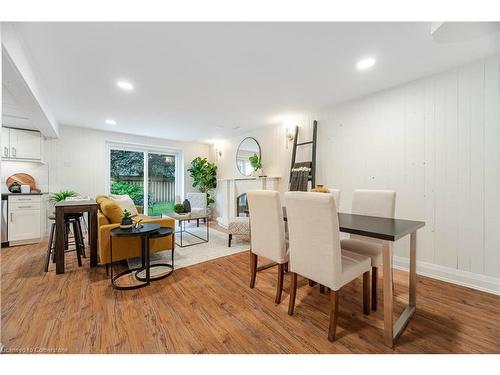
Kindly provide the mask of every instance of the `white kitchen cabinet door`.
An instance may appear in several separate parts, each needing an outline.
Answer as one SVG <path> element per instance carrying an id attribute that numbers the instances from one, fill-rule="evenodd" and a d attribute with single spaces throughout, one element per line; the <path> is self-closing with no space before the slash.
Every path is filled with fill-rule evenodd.
<path id="1" fill-rule="evenodd" d="M 28 159 L 41 160 L 41 135 L 38 131 L 33 131 L 17 129 L 10 129 L 10 157 L 20 159 Z"/>
<path id="2" fill-rule="evenodd" d="M 7 158 L 9 157 L 10 147 L 10 143 L 9 139 L 10 135 L 10 129 L 5 127 L 2 127 L 1 140 L 1 156 Z"/>
<path id="3" fill-rule="evenodd" d="M 40 213 L 40 209 L 22 209 L 24 210 L 9 211 L 8 236 L 8 241 L 16 241 L 32 239 L 36 239 L 41 237 Z"/>

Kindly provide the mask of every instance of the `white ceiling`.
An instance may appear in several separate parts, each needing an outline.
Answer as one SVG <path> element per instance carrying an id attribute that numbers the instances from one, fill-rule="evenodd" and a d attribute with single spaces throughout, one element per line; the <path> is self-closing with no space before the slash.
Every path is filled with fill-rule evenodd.
<path id="1" fill-rule="evenodd" d="M 187 141 L 205 141 L 233 135 L 262 126 L 276 126 L 280 116 L 316 110 L 459 65 L 500 51 L 500 32 L 495 32 L 466 42 L 436 43 L 430 33 L 430 23 L 15 23 L 16 28 L 32 60 L 33 68 L 42 86 L 44 95 L 58 123 Z M 356 61 L 365 56 L 375 56 L 378 62 L 372 70 L 360 72 L 355 69 Z M 125 93 L 116 88 L 118 79 L 127 79 L 135 84 L 135 92 Z M 119 122 L 115 127 L 103 123 L 109 117 Z"/>

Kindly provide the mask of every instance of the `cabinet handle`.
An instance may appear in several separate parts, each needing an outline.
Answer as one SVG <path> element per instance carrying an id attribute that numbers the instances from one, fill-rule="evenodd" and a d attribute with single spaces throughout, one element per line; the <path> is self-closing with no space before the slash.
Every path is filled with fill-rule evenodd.
<path id="1" fill-rule="evenodd" d="M 10 212 L 10 222 L 13 222 L 13 213 L 14 215 L 13 211 L 11 214 Z"/>
<path id="2" fill-rule="evenodd" d="M 8 147 L 4 147 L 4 156 L 7 157 L 9 156 L 9 151 Z"/>
<path id="3" fill-rule="evenodd" d="M 33 206 L 29 205 L 27 206 L 18 206 L 18 208 L 33 208 Z"/>
<path id="4" fill-rule="evenodd" d="M 12 156 L 15 157 L 16 157 L 16 148 L 14 147 L 12 147 Z"/>

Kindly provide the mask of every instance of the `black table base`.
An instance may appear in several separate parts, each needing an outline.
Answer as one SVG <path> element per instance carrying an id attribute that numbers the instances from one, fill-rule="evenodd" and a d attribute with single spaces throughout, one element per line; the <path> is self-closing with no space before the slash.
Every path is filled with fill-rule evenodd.
<path id="1" fill-rule="evenodd" d="M 154 276 L 149 278 L 150 281 L 154 281 L 163 279 L 171 275 L 174 270 L 173 261 L 172 259 L 172 264 L 162 263 L 149 264 L 149 268 L 150 270 L 157 267 L 165 267 L 169 269 L 168 271 L 159 276 Z M 141 267 L 135 270 L 135 275 L 134 275 L 137 280 L 146 282 L 147 281 L 145 277 L 139 276 L 138 274 L 146 269 L 146 267 Z"/>
<path id="2" fill-rule="evenodd" d="M 160 280 L 169 276 L 174 272 L 174 255 L 173 242 L 172 245 L 172 264 L 162 263 L 150 264 L 149 241 L 151 239 L 163 237 L 174 234 L 174 230 L 171 228 L 162 228 L 155 224 L 143 224 L 143 230 L 123 230 L 119 228 L 116 228 L 111 231 L 111 236 L 125 237 L 128 236 L 139 236 L 141 239 L 141 267 L 125 270 L 113 276 L 112 238 L 110 242 L 110 275 L 112 287 L 117 290 L 130 290 L 142 288 L 149 285 L 151 281 Z M 143 283 L 139 284 L 123 286 L 117 285 L 116 281 L 124 276 L 132 273 L 136 279 Z M 169 271 L 159 276 L 151 277 L 151 268 L 160 267 L 160 266 L 170 268 Z M 144 277 L 137 275 L 144 270 L 146 274 Z"/>
<path id="3" fill-rule="evenodd" d="M 144 268 L 140 267 L 139 268 L 129 269 L 123 271 L 111 277 L 112 287 L 117 290 L 129 290 L 138 289 L 146 286 L 150 284 L 150 282 L 145 279 L 138 281 L 143 281 L 143 283 L 134 285 L 126 286 L 121 286 L 116 284 L 116 281 L 120 278 L 126 275 L 130 274 L 134 272 L 140 271 Z M 112 267 L 111 269 L 111 276 L 112 274 Z"/>
<path id="4" fill-rule="evenodd" d="M 186 229 L 186 221 L 188 220 L 181 220 L 183 221 L 179 221 L 180 226 L 180 230 L 179 230 L 174 233 L 179 234 L 180 234 L 180 243 L 176 242 L 177 245 L 183 248 L 209 242 L 209 221 L 207 220 L 205 224 L 206 228 L 206 238 L 204 238 L 193 233 L 187 230 Z M 192 243 L 185 244 L 183 240 L 183 233 L 185 238 L 186 233 L 187 234 L 196 238 L 200 240 L 199 241 Z"/>

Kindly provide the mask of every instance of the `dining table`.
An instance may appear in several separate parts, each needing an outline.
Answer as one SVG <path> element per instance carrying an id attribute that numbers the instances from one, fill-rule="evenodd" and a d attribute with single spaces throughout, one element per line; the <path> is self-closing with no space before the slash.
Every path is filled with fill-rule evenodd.
<path id="1" fill-rule="evenodd" d="M 425 226 L 425 222 L 411 220 L 370 216 L 346 213 L 338 213 L 339 229 L 341 232 L 388 241 L 392 244 L 383 248 L 383 303 L 384 307 L 383 311 L 384 321 L 384 343 L 388 346 L 392 348 L 416 311 L 416 262 L 417 240 L 417 230 Z M 410 235 L 409 272 L 409 294 L 408 303 L 398 318 L 394 317 L 393 272 L 393 248 L 392 243 Z M 283 207 L 283 219 L 287 222 L 286 207 Z"/>
<path id="2" fill-rule="evenodd" d="M 98 262 L 97 257 L 97 219 L 98 203 L 93 199 L 87 199 L 83 200 L 66 200 L 55 203 L 55 213 L 56 235 L 55 247 L 56 269 L 56 274 L 63 274 L 65 270 L 65 214 L 76 213 L 81 213 L 88 212 L 88 242 L 90 250 L 90 267 L 96 267 Z"/>

